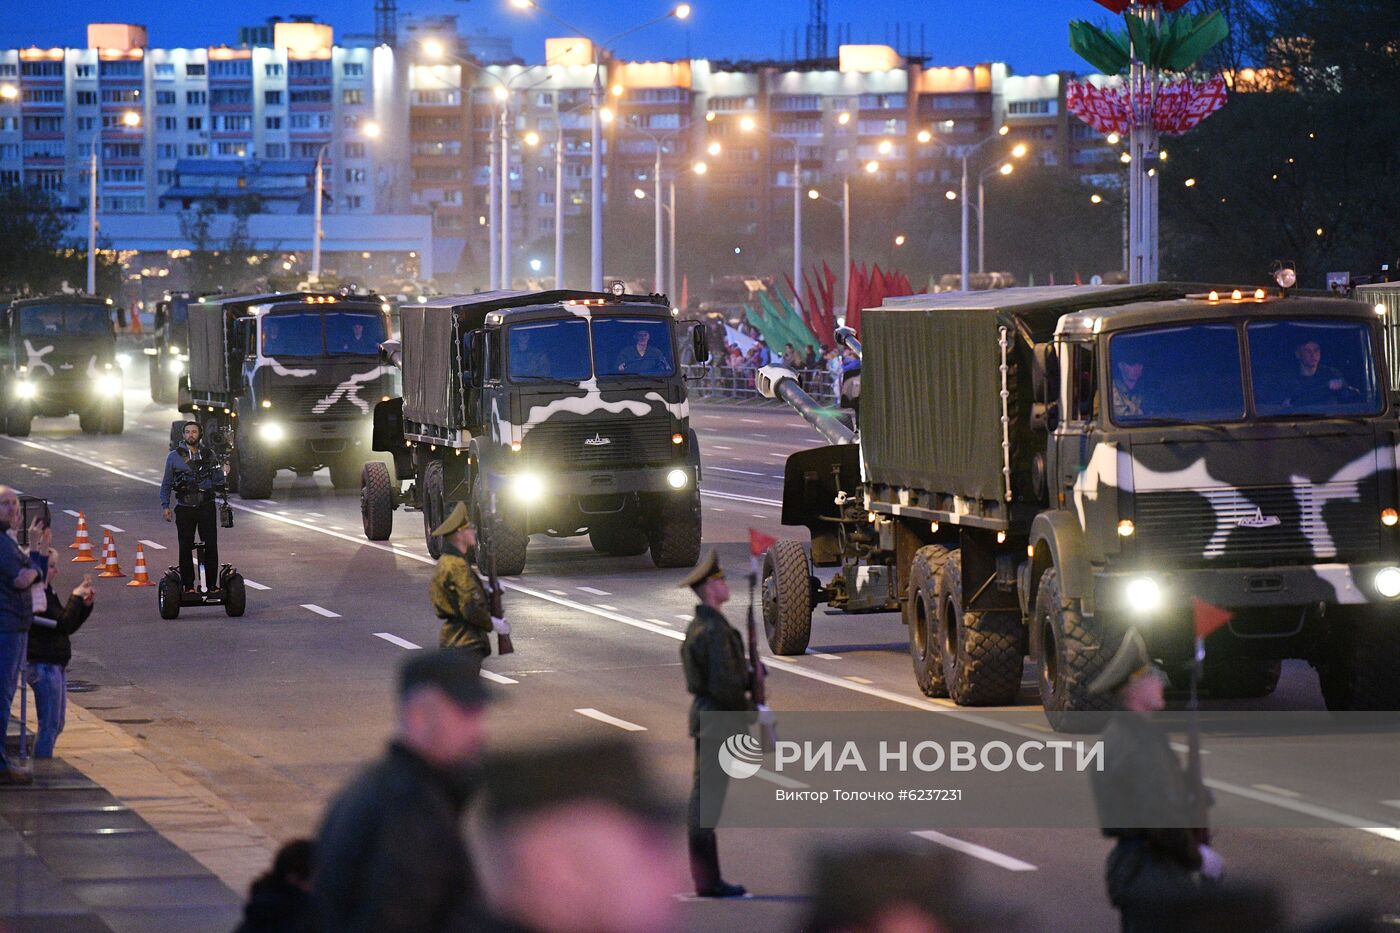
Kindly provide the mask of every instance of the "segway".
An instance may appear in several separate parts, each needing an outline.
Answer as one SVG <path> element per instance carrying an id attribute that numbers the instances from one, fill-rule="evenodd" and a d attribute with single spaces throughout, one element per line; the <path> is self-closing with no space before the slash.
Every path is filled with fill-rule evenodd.
<path id="1" fill-rule="evenodd" d="M 179 566 L 172 566 L 166 569 L 158 586 L 158 601 L 161 618 L 169 620 L 177 618 L 182 607 L 196 607 L 222 605 L 229 617 L 241 617 L 246 610 L 246 589 L 244 579 L 238 571 L 228 563 L 221 564 L 218 574 L 220 585 L 217 591 L 211 591 L 207 586 L 203 563 L 205 543 L 201 541 L 194 545 L 194 559 L 196 563 L 197 589 L 185 592 Z"/>

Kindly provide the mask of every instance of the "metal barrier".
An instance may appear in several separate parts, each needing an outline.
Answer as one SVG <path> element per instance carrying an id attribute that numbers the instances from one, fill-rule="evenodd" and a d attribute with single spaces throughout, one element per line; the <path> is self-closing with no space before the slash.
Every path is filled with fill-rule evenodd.
<path id="1" fill-rule="evenodd" d="M 757 390 L 754 377 L 758 369 L 745 366 L 737 367 L 716 363 L 712 365 L 688 365 L 683 367 L 688 384 L 690 396 L 695 399 L 724 400 L 772 404 L 771 400 L 764 400 Z M 822 369 L 796 370 L 800 385 L 821 405 L 836 406 L 840 400 L 841 373 Z"/>

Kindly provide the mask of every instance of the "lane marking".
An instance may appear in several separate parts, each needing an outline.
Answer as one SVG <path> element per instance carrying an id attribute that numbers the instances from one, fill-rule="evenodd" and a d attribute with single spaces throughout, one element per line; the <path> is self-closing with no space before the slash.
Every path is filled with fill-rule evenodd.
<path id="1" fill-rule="evenodd" d="M 597 596 L 608 596 L 612 594 L 608 591 L 605 591 L 597 588 L 586 586 L 580 586 L 576 589 Z"/>
<path id="2" fill-rule="evenodd" d="M 108 524 L 103 524 L 98 527 L 114 533 L 120 534 L 125 533 L 124 529 Z"/>
<path id="3" fill-rule="evenodd" d="M 862 677 L 854 675 L 848 675 L 846 679 L 857 684 L 868 685 L 873 683 L 872 680 Z"/>
<path id="4" fill-rule="evenodd" d="M 984 861 L 1010 871 L 1021 872 L 1038 870 L 1037 866 L 997 851 L 993 849 L 930 830 L 914 831 L 913 835 L 946 847 L 958 852 Z"/>
<path id="5" fill-rule="evenodd" d="M 324 617 L 331 618 L 341 618 L 340 614 L 334 612 L 318 605 L 314 604 L 301 604 L 301 608 L 306 609 Z"/>
<path id="6" fill-rule="evenodd" d="M 701 497 L 715 498 L 730 501 L 781 508 L 782 503 L 778 500 L 701 489 Z M 713 467 L 709 469 L 719 469 Z"/>
<path id="7" fill-rule="evenodd" d="M 387 632 L 375 632 L 374 636 L 405 649 L 414 650 L 421 649 L 421 646 L 412 642 Z"/>
<path id="8" fill-rule="evenodd" d="M 1330 808 L 1284 797 L 1274 794 L 1214 779 L 1206 779 L 1205 784 L 1210 788 L 1265 803 L 1347 827 L 1364 831 L 1395 842 L 1400 842 L 1400 828 L 1375 825 L 1375 820 L 1356 817 Z"/>
<path id="9" fill-rule="evenodd" d="M 646 731 L 646 727 L 614 717 L 591 708 L 578 708 L 573 711 L 587 717 L 616 727 L 630 732 Z"/>
<path id="10" fill-rule="evenodd" d="M 695 617 L 693 615 L 679 614 L 675 617 L 686 622 L 692 621 Z"/>
<path id="11" fill-rule="evenodd" d="M 672 623 L 669 623 L 664 620 L 652 618 L 648 618 L 646 621 L 654 624 L 666 626 L 670 625 Z"/>
<path id="12" fill-rule="evenodd" d="M 137 542 L 152 550 L 163 550 L 167 549 L 165 546 L 154 541 L 145 539 L 141 539 Z"/>
<path id="13" fill-rule="evenodd" d="M 567 596 L 568 594 L 566 591 L 550 589 L 552 590 L 547 591 L 557 596 Z"/>
<path id="14" fill-rule="evenodd" d="M 1400 809 L 1400 800 L 1384 800 L 1380 802 L 1386 806 L 1394 808 Z"/>
<path id="15" fill-rule="evenodd" d="M 519 684 L 518 680 L 482 668 L 479 675 L 486 680 L 501 684 Z"/>
<path id="16" fill-rule="evenodd" d="M 69 509 L 64 509 L 64 513 L 72 517 L 76 518 L 80 517 L 80 512 Z"/>
<path id="17" fill-rule="evenodd" d="M 246 587 L 259 591 L 266 591 L 271 588 L 268 586 L 245 578 L 244 581 Z"/>
<path id="18" fill-rule="evenodd" d="M 1289 798 L 1300 798 L 1302 795 L 1296 792 L 1270 784 L 1259 783 L 1251 786 L 1258 790 Z"/>
<path id="19" fill-rule="evenodd" d="M 709 445 L 711 449 L 720 450 L 732 450 L 735 448 L 728 446 L 714 444 Z"/>
<path id="20" fill-rule="evenodd" d="M 763 424 L 764 422 L 758 419 L 742 418 L 744 419 L 740 419 L 743 423 L 756 424 Z"/>
<path id="21" fill-rule="evenodd" d="M 805 653 L 823 660 L 841 660 L 841 656 L 823 652 L 808 648 Z"/>
<path id="22" fill-rule="evenodd" d="M 762 476 L 766 475 L 759 472 L 744 470 L 711 466 L 709 470 L 716 472 L 721 472 L 728 473 L 751 476 Z"/>
<path id="23" fill-rule="evenodd" d="M 618 611 L 617 607 L 605 604 L 594 604 L 597 608 L 610 611 Z"/>
<path id="24" fill-rule="evenodd" d="M 327 517 L 322 513 L 312 511 L 308 511 L 306 514 L 312 517 L 321 518 Z"/>

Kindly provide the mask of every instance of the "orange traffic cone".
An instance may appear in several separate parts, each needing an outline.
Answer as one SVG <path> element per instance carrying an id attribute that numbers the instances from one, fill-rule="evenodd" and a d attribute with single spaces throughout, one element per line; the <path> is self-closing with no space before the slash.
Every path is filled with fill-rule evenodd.
<path id="1" fill-rule="evenodd" d="M 143 548 L 138 540 L 138 545 L 135 564 L 134 577 L 126 586 L 131 587 L 152 586 L 156 585 L 149 579 Z"/>
<path id="2" fill-rule="evenodd" d="M 122 572 L 117 560 L 116 548 L 110 533 L 104 533 L 104 551 L 103 568 L 97 576 L 101 578 L 117 578 L 127 576 Z"/>
<path id="3" fill-rule="evenodd" d="M 77 528 L 74 541 L 69 545 L 69 549 L 78 550 L 86 542 L 90 544 L 89 534 L 85 519 L 85 513 L 79 511 Z"/>
<path id="4" fill-rule="evenodd" d="M 84 521 L 80 518 L 76 542 L 78 553 L 70 562 L 98 562 L 97 558 L 92 555 L 93 547 Z"/>

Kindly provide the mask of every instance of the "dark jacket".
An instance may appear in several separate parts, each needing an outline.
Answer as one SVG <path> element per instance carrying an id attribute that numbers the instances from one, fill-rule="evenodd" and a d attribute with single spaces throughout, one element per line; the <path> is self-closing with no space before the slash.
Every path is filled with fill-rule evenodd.
<path id="1" fill-rule="evenodd" d="M 314 933 L 312 899 L 309 893 L 278 877 L 267 875 L 253 881 L 248 902 L 245 906 L 243 921 L 233 933 Z"/>
<path id="2" fill-rule="evenodd" d="M 1123 713 L 1115 714 L 1103 734 L 1105 768 L 1091 775 L 1097 809 L 1104 836 L 1144 843 L 1166 860 L 1190 872 L 1201 865 L 1195 830 L 1203 815 L 1196 806 L 1186 774 L 1163 729 L 1146 716 Z"/>
<path id="3" fill-rule="evenodd" d="M 91 613 L 93 607 L 80 598 L 70 596 L 66 603 L 62 602 L 51 587 L 46 587 L 47 607 L 36 619 L 30 630 L 28 641 L 28 662 L 66 666 L 72 658 L 70 636 L 82 626 Z"/>
<path id="4" fill-rule="evenodd" d="M 318 930 L 351 933 L 359 931 L 423 933 L 460 928 L 479 905 L 478 883 L 467 854 L 459 817 L 477 784 L 469 772 L 453 773 L 436 768 L 402 745 L 393 742 L 384 756 L 336 796 L 322 825 L 316 850 L 315 917 Z"/>
<path id="5" fill-rule="evenodd" d="M 690 736 L 695 737 L 700 735 L 700 713 L 711 711 L 748 711 L 756 708 L 750 697 L 751 675 L 746 662 L 743 639 L 718 611 L 702 604 L 696 607 L 694 619 L 688 627 L 680 652 L 688 690 L 693 696 L 689 720 Z"/>
<path id="6" fill-rule="evenodd" d="M 191 456 L 188 446 L 182 443 L 168 454 L 160 490 L 160 500 L 163 508 L 171 507 L 173 493 L 175 497 L 175 505 L 187 507 L 196 507 L 213 497 L 214 480 L 222 477 L 222 467 L 214 462 L 208 474 L 204 479 L 182 494 L 175 492 L 175 485 L 180 474 L 194 474 L 188 463 Z M 207 457 L 210 456 L 209 451 L 201 446 L 198 452 Z"/>
<path id="7" fill-rule="evenodd" d="M 440 636 L 440 648 L 476 648 L 488 655 L 492 652 L 488 636 L 492 629 L 490 607 L 486 589 L 464 556 L 449 542 L 444 540 L 442 550 L 430 582 L 430 596 L 436 615 L 443 620 Z"/>
<path id="8" fill-rule="evenodd" d="M 29 587 L 21 589 L 15 587 L 14 580 L 22 571 L 34 567 L 29 556 L 9 535 L 0 525 L 0 633 L 22 633 L 29 630 L 33 616 L 33 611 Z"/>

